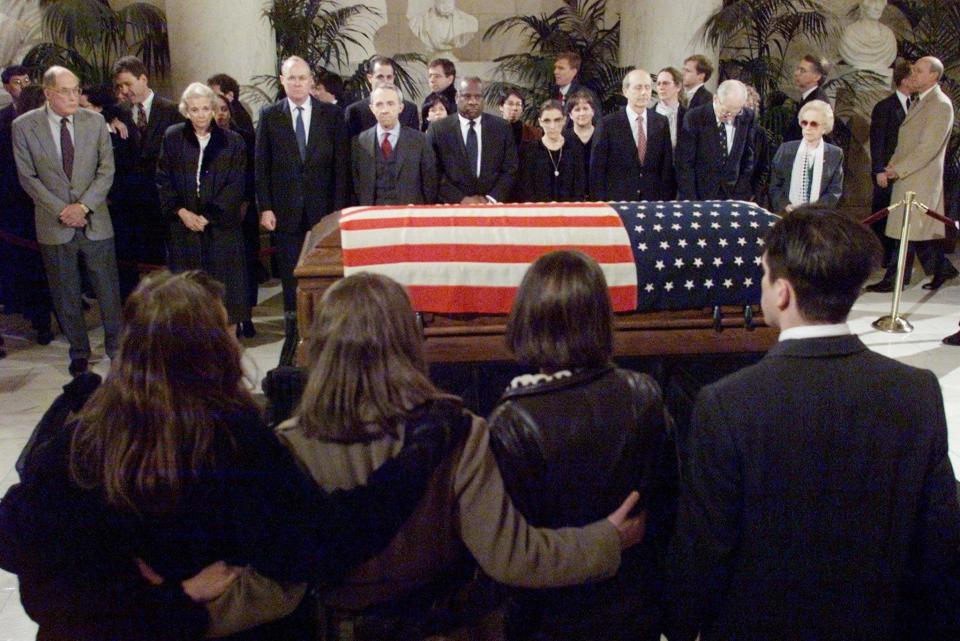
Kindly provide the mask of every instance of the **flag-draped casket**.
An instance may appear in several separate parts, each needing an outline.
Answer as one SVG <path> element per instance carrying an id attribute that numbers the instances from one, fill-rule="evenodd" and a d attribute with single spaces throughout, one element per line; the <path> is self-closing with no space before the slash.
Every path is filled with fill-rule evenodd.
<path id="1" fill-rule="evenodd" d="M 297 269 L 299 326 L 307 328 L 322 291 L 338 277 L 365 270 L 385 274 L 404 284 L 426 325 L 428 355 L 433 360 L 488 360 L 509 357 L 502 344 L 502 329 L 516 290 L 529 264 L 542 254 L 558 249 L 576 249 L 594 257 L 604 271 L 617 315 L 618 353 L 645 354 L 763 351 L 774 337 L 768 328 L 752 329 L 750 315 L 759 303 L 763 236 L 777 218 L 754 204 L 734 201 L 678 202 L 563 203 L 465 206 L 354 207 L 321 221 L 308 237 Z"/>

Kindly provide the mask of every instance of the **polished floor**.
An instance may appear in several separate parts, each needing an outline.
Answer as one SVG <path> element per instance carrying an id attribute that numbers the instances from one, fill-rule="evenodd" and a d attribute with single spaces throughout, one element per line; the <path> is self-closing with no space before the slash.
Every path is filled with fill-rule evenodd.
<path id="1" fill-rule="evenodd" d="M 864 294 L 856 304 L 850 318 L 851 329 L 876 351 L 912 365 L 935 371 L 943 390 L 949 433 L 950 454 L 955 470 L 960 469 L 960 347 L 943 346 L 940 339 L 957 331 L 960 318 L 960 279 L 955 279 L 936 292 L 924 291 L 918 279 L 904 292 L 901 312 L 916 328 L 911 334 L 896 335 L 880 332 L 871 326 L 872 321 L 890 311 L 890 295 Z M 0 326 L 10 355 L 0 362 L 0 496 L 17 480 L 14 463 L 35 424 L 69 378 L 66 368 L 68 361 L 66 341 L 60 336 L 48 346 L 40 347 L 28 340 L 32 335 L 19 318 L 0 316 Z M 276 302 L 278 287 L 263 287 L 259 299 L 267 303 L 256 308 L 254 319 L 258 329 L 258 337 L 244 340 L 248 373 L 257 386 L 267 370 L 276 365 L 282 340 L 282 322 Z M 0 571 L 0 641 L 26 641 L 35 637 L 36 627 L 23 612 L 17 592 L 16 576 Z M 102 332 L 94 329 L 91 333 L 95 355 L 99 351 L 101 359 L 93 365 L 93 370 L 104 375 L 110 364 L 102 353 Z M 903 403 L 910 403 L 910 389 L 903 389 Z"/>

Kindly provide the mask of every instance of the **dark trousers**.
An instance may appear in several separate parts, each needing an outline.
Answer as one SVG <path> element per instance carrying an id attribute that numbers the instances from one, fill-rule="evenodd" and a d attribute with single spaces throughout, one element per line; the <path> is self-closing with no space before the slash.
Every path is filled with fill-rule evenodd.
<path id="1" fill-rule="evenodd" d="M 277 251 L 277 261 L 282 287 L 284 312 L 296 313 L 296 280 L 294 272 L 306 234 L 306 229 L 295 233 L 277 231 L 273 232 L 273 242 Z"/>
<path id="2" fill-rule="evenodd" d="M 84 260 L 89 278 L 99 304 L 104 328 L 106 354 L 112 358 L 116 352 L 118 344 L 121 308 L 118 277 L 113 238 L 94 241 L 88 239 L 82 230 L 77 230 L 72 240 L 67 243 L 56 245 L 41 244 L 41 252 L 57 317 L 70 344 L 70 359 L 90 358 L 91 350 L 84 319 L 81 300 L 82 289 L 80 271 L 80 259 Z"/>
<path id="3" fill-rule="evenodd" d="M 258 304 L 257 296 L 258 292 L 257 267 L 259 263 L 260 239 L 259 213 L 253 202 L 249 202 L 242 223 L 243 240 L 247 279 L 246 295 L 248 305 L 251 309 Z"/>
<path id="4" fill-rule="evenodd" d="M 935 277 L 939 275 L 949 278 L 957 275 L 957 271 L 946 257 L 942 239 L 923 241 L 912 241 L 908 243 L 907 255 L 904 278 L 904 283 L 909 283 L 912 273 L 912 269 L 915 256 L 919 258 L 924 271 L 928 275 Z M 893 253 L 884 275 L 884 280 L 891 282 L 896 278 L 896 273 L 900 242 L 893 239 Z"/>

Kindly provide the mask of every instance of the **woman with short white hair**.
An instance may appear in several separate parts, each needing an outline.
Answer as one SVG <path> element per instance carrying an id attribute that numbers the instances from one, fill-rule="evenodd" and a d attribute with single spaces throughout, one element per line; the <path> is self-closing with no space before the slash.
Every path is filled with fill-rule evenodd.
<path id="1" fill-rule="evenodd" d="M 783 143 L 774 156 L 769 187 L 771 210 L 775 212 L 789 212 L 799 206 L 809 203 L 824 207 L 836 207 L 841 196 L 843 188 L 843 153 L 840 148 L 824 141 L 824 136 L 832 131 L 834 124 L 834 114 L 830 104 L 820 100 L 814 100 L 803 106 L 797 116 L 802 132 L 802 139 Z"/>
<path id="2" fill-rule="evenodd" d="M 183 93 L 179 105 L 181 114 L 190 121 L 169 127 L 165 134 L 158 164 L 157 180 L 162 212 L 169 221 L 168 263 L 173 272 L 202 269 L 224 285 L 223 299 L 231 326 L 250 317 L 246 291 L 246 274 L 243 248 L 241 203 L 244 197 L 246 162 L 245 142 L 239 134 L 218 126 L 214 120 L 217 96 L 208 86 L 196 82 L 189 85 Z"/>

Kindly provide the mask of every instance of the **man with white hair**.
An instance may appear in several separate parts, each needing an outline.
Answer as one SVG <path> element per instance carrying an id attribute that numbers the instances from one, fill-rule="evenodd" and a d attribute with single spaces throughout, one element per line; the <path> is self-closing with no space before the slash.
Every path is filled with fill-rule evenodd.
<path id="1" fill-rule="evenodd" d="M 355 199 L 357 205 L 383 205 L 432 204 L 437 200 L 437 176 L 435 155 L 424 134 L 417 129 L 401 124 L 400 117 L 403 107 L 402 93 L 392 83 L 375 88 L 370 95 L 368 108 L 376 120 L 376 124 L 360 133 L 352 142 L 352 170 Z"/>
<path id="2" fill-rule="evenodd" d="M 597 200 L 612 201 L 657 201 L 672 200 L 676 193 L 673 155 L 668 118 L 658 113 L 650 105 L 653 83 L 651 75 L 644 69 L 633 69 L 623 78 L 622 89 L 628 104 L 623 108 L 604 117 L 593 138 L 593 148 L 590 155 L 590 181 L 592 197 Z"/>
<path id="3" fill-rule="evenodd" d="M 52 66 L 42 76 L 47 105 L 22 114 L 12 125 L 14 154 L 21 185 L 34 202 L 37 236 L 57 316 L 70 345 L 70 373 L 75 376 L 87 371 L 91 350 L 81 304 L 80 261 L 82 257 L 99 304 L 104 327 L 106 354 L 112 358 L 118 346 L 120 311 L 119 285 L 111 220 L 106 201 L 114 176 L 114 159 L 110 135 L 103 117 L 95 112 L 79 108 L 80 87 L 78 77 L 65 67 Z"/>
<path id="4" fill-rule="evenodd" d="M 685 114 L 676 149 L 679 190 L 679 198 L 685 200 L 748 200 L 751 196 L 751 180 L 754 164 L 755 119 L 753 111 L 745 107 L 748 95 L 745 84 L 737 80 L 726 80 L 719 86 L 711 104 L 704 105 L 691 109 Z"/>
<path id="5" fill-rule="evenodd" d="M 293 274 L 306 234 L 321 218 L 346 206 L 349 199 L 349 145 L 341 108 L 312 97 L 313 75 L 306 61 L 295 55 L 282 62 L 280 80 L 286 94 L 285 98 L 262 109 L 257 127 L 255 153 L 255 181 L 261 226 L 272 233 L 273 244 L 277 249 L 277 257 L 283 293 L 285 339 L 279 365 L 292 365 L 299 338 L 296 321 L 296 279 Z"/>

